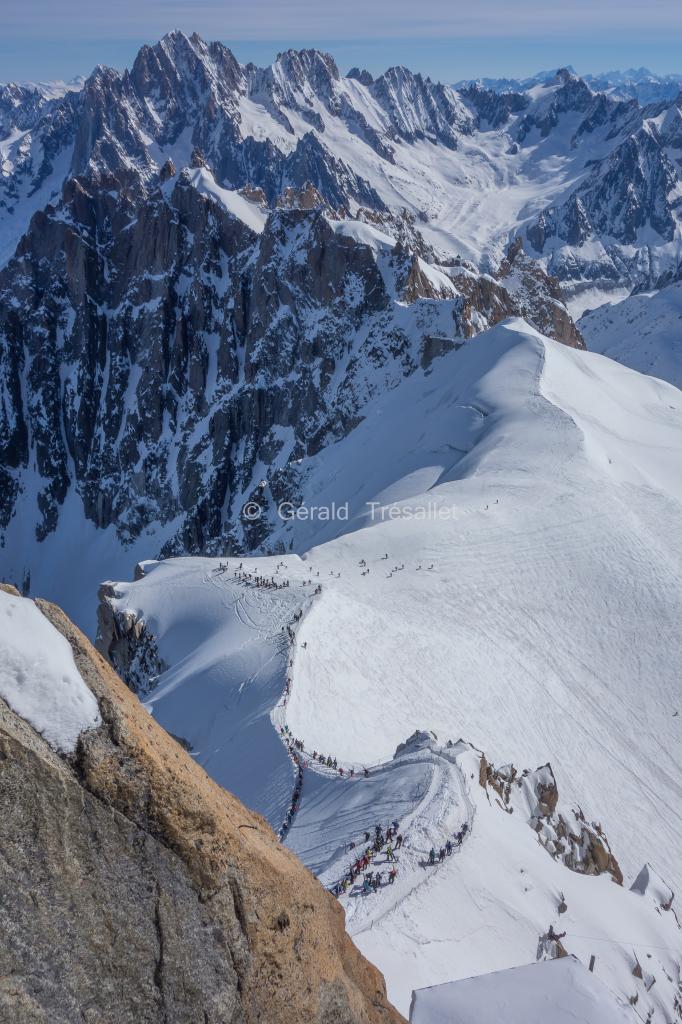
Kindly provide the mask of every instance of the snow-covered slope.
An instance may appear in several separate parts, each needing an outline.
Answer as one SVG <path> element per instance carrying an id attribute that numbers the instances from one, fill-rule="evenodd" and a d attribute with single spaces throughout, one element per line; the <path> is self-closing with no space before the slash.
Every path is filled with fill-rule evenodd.
<path id="1" fill-rule="evenodd" d="M 73 752 L 81 732 L 97 726 L 101 721 L 96 700 L 77 670 L 70 646 L 32 601 L 0 590 L 0 697 L 19 715 L 27 720 L 56 749 L 63 752 Z"/>
<path id="2" fill-rule="evenodd" d="M 144 699 L 162 724 L 188 742 L 206 767 L 276 825 L 286 819 L 290 845 L 329 882 L 348 862 L 344 838 L 381 820 L 413 818 L 421 852 L 471 818 L 473 795 L 461 786 L 475 768 L 453 771 L 448 757 L 411 753 L 364 779 L 362 766 L 389 762 L 397 745 L 417 727 L 432 730 L 440 742 L 463 735 L 497 762 L 531 766 L 552 760 L 564 803 L 598 816 L 629 884 L 647 859 L 678 888 L 682 813 L 677 673 L 681 600 L 679 555 L 682 441 L 679 391 L 598 356 L 566 349 L 514 320 L 486 332 L 399 384 L 348 437 L 304 462 L 302 494 L 290 497 L 309 512 L 281 525 L 279 539 L 299 552 L 265 559 L 181 560 L 147 564 L 138 583 L 116 585 L 105 606 L 103 648 L 139 620 L 153 637 L 152 656 L 159 682 Z M 521 815 L 506 816 L 494 803 L 477 820 L 493 815 L 482 849 L 463 846 L 470 867 L 462 873 L 458 857 L 441 868 L 448 887 L 401 891 L 399 906 L 388 905 L 385 926 L 348 903 L 349 924 L 362 948 L 385 970 L 402 1007 L 412 987 L 450 980 L 461 960 L 462 975 L 530 961 L 562 890 L 567 897 L 575 950 L 584 958 L 597 942 L 621 943 L 605 970 L 623 996 L 627 971 L 623 941 L 648 944 L 652 926 L 628 909 L 640 905 L 605 877 L 584 880 L 547 856 Z M 284 747 L 277 751 L 272 722 L 303 741 L 306 761 L 314 750 L 336 758 L 345 778 L 328 769 L 305 770 L 300 808 L 291 821 L 285 815 L 294 785 Z M 500 820 L 516 852 L 491 891 L 499 866 Z M 528 869 L 538 901 L 524 911 L 527 888 L 521 883 L 509 911 L 513 879 Z M 311 510 L 333 504 L 344 509 L 340 520 L 327 521 Z M 276 515 L 271 495 L 261 495 L 264 517 Z M 503 899 L 507 910 L 492 914 L 488 932 L 485 911 Z M 464 894 L 473 870 L 480 898 Z M 482 914 L 478 937 L 471 923 L 476 905 Z M 264 578 L 290 584 L 278 589 L 264 585 Z"/>
<path id="3" fill-rule="evenodd" d="M 646 857 L 629 820 L 652 815 L 660 831 L 679 830 L 679 722 L 676 718 L 679 590 L 680 394 L 672 387 L 627 371 L 597 356 L 573 356 L 523 330 L 503 326 L 457 353 L 460 374 L 453 388 L 417 379 L 329 454 L 307 493 L 311 504 L 348 497 L 353 517 L 367 500 L 397 508 L 399 514 L 312 550 L 307 559 L 325 576 L 372 554 L 370 576 L 346 571 L 304 620 L 299 636 L 309 649 L 300 663 L 288 715 L 294 733 L 354 761 L 368 747 L 384 758 L 413 727 L 415 705 L 429 715 L 422 724 L 442 733 L 466 736 L 498 758 L 532 765 L 546 759 L 547 749 L 572 765 L 569 796 L 599 806 L 617 844 L 633 854 L 632 870 Z M 673 831 L 660 845 L 667 872 L 676 871 Z M 426 523 L 402 517 L 430 501 L 436 506 Z M 301 546 L 318 539 L 302 524 Z M 633 767 L 631 750 L 642 747 L 643 764 Z M 609 794 L 600 793 L 605 777 L 613 777 Z M 342 445 L 354 445 L 354 459 L 344 456 Z M 434 368 L 433 378 L 447 373 L 446 364 Z"/>
<path id="4" fill-rule="evenodd" d="M 526 1024 L 544 1024 L 549 1019 L 558 1024 L 633 1024 L 638 1020 L 632 1007 L 615 1005 L 607 989 L 572 956 L 554 960 L 544 965 L 533 964 L 497 973 L 493 976 L 478 977 L 423 989 L 415 993 L 410 1015 L 411 1024 L 498 1024 L 499 1020 L 522 1021 Z"/>
<path id="5" fill-rule="evenodd" d="M 459 825 L 470 816 L 470 835 L 442 862 L 432 867 L 426 863 L 430 844 L 438 848 L 452 832 L 447 816 L 426 816 L 430 828 L 425 836 L 407 820 L 407 838 L 401 851 L 396 882 L 373 896 L 343 896 L 350 930 L 358 947 L 382 969 L 397 1007 L 407 1013 L 412 990 L 528 964 L 570 952 L 587 967 L 593 954 L 596 958 L 595 973 L 607 990 L 604 994 L 605 1007 L 611 997 L 613 1012 L 633 998 L 644 1020 L 650 1010 L 657 1021 L 674 1019 L 682 934 L 673 911 L 665 911 L 650 892 L 644 897 L 616 884 L 607 874 L 592 876 L 573 872 L 546 853 L 530 826 L 521 801 L 504 811 L 495 793 L 479 787 L 479 755 L 459 744 L 443 753 L 453 762 L 471 806 L 446 803 L 453 819 L 459 810 Z M 383 855 L 376 862 L 379 869 L 387 870 Z M 486 988 L 489 978 L 479 979 Z"/>
<path id="6" fill-rule="evenodd" d="M 584 313 L 579 322 L 581 331 L 589 348 L 636 370 L 670 382 L 678 388 L 682 387 L 682 283 L 676 282 L 657 292 L 633 295 L 614 305 L 605 305 Z"/>

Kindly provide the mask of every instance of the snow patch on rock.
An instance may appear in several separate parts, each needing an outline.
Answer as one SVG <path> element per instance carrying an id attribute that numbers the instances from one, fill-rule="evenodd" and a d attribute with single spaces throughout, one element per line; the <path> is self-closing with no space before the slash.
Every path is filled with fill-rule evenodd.
<path id="1" fill-rule="evenodd" d="M 47 620 L 32 601 L 0 591 L 0 695 L 15 712 L 31 724 L 53 748 L 63 753 L 74 751 L 81 731 L 99 726 L 101 720 L 95 697 L 85 684 L 76 667 L 70 645 Z"/>

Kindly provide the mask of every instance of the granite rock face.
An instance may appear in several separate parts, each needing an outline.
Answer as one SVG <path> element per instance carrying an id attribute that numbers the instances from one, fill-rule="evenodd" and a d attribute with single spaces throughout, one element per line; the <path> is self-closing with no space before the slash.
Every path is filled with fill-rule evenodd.
<path id="1" fill-rule="evenodd" d="M 0 1018 L 23 1024 L 71 1024 L 75 1019 L 107 1024 L 185 1024 L 246 1024 L 266 1021 L 278 1024 L 396 1024 L 403 1018 L 387 1003 L 383 978 L 359 954 L 344 931 L 343 913 L 336 902 L 279 842 L 265 822 L 208 779 L 182 747 L 157 726 L 139 702 L 58 608 L 40 601 L 41 610 L 70 642 L 79 671 L 97 698 L 104 723 L 98 730 L 83 734 L 73 757 L 59 757 L 35 731 L 0 701 L 0 811 L 3 820 L 0 877 Z"/>

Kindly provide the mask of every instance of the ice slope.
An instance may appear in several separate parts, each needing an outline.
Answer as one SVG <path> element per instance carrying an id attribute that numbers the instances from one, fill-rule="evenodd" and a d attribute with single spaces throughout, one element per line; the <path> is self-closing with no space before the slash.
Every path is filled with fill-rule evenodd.
<path id="1" fill-rule="evenodd" d="M 640 1008 L 666 1012 L 673 1004 L 682 940 L 674 913 L 660 911 L 670 894 L 652 871 L 638 879 L 635 893 L 614 884 L 609 876 L 589 877 L 573 873 L 549 856 L 528 824 L 522 799 L 510 814 L 479 782 L 479 753 L 461 742 L 443 747 L 427 734 L 408 744 L 398 757 L 369 765 L 366 777 L 356 762 L 354 778 L 348 778 L 349 762 L 342 762 L 344 776 L 311 761 L 312 745 L 299 755 L 305 765 L 300 803 L 285 841 L 329 888 L 340 879 L 365 845 L 364 834 L 396 820 L 406 841 L 398 854 L 397 882 L 386 885 L 386 851 L 374 858 L 373 868 L 385 874 L 380 891 L 364 897 L 356 884 L 342 899 L 348 928 L 360 948 L 385 973 L 391 999 L 407 1014 L 413 989 L 516 966 L 553 954 L 553 944 L 542 939 L 552 925 L 567 949 L 585 961 L 597 955 L 597 974 L 622 1001 L 639 993 Z M 144 564 L 145 577 L 133 585 L 120 585 L 118 605 L 140 613 L 159 640 L 161 654 L 171 665 L 147 699 L 149 710 L 175 735 L 191 743 L 193 755 L 215 776 L 277 823 L 291 798 L 295 776 L 272 726 L 286 726 L 288 707 L 283 688 L 289 660 L 275 625 L 299 607 L 305 613 L 313 600 L 304 561 L 288 557 L 240 562 L 247 572 L 269 571 L 290 581 L 289 588 L 274 591 L 234 581 L 239 562 L 187 558 Z M 442 865 L 428 866 L 428 854 L 467 823 L 469 836 Z M 294 677 L 306 651 L 297 639 L 291 650 Z M 640 962 L 644 976 L 635 981 L 631 972 Z M 653 976 L 658 980 L 650 996 L 645 992 Z M 649 850 L 657 846 L 655 835 L 647 836 Z M 413 719 L 424 717 L 415 705 Z M 568 909 L 559 915 L 562 897 Z"/>
<path id="2" fill-rule="evenodd" d="M 633 295 L 614 305 L 606 305 L 587 311 L 579 320 L 579 327 L 589 349 L 607 356 L 639 371 L 668 381 L 678 387 L 682 387 L 682 283 L 676 282 L 658 292 Z"/>

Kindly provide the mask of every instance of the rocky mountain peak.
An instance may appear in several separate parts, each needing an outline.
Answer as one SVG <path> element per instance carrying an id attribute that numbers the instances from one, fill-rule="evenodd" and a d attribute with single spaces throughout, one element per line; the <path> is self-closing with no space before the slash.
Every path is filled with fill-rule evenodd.
<path id="1" fill-rule="evenodd" d="M 308 83 L 314 92 L 323 95 L 328 96 L 332 88 L 332 83 L 340 81 L 340 74 L 334 58 L 330 54 L 314 49 L 306 49 L 298 50 L 290 49 L 278 54 L 274 65 L 275 71 L 285 77 L 294 87 L 297 91 L 303 93 Z"/>
<path id="2" fill-rule="evenodd" d="M 572 68 L 567 67 L 557 68 L 554 80 L 562 85 L 566 85 L 572 82 L 578 82 L 579 77 Z"/>
<path id="3" fill-rule="evenodd" d="M 320 193 L 311 182 L 306 182 L 301 188 L 295 188 L 290 186 L 286 188 L 277 200 L 277 206 L 281 208 L 309 210 L 316 209 L 324 209 L 331 213 L 331 210 Z"/>
<path id="4" fill-rule="evenodd" d="M 374 81 L 374 78 L 370 72 L 365 69 L 361 69 L 357 67 L 353 67 L 346 76 L 350 79 L 359 81 L 362 84 L 368 87 L 372 85 Z"/>

